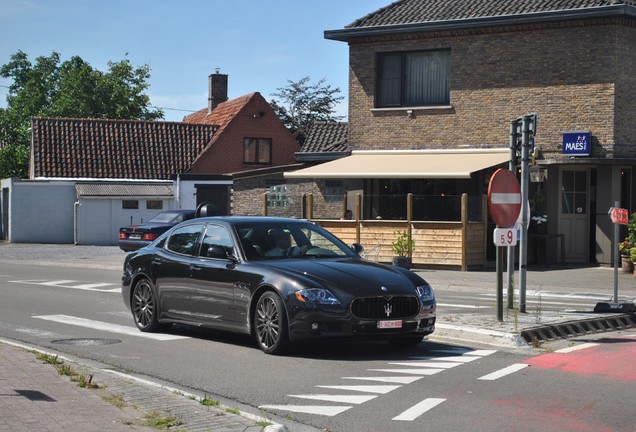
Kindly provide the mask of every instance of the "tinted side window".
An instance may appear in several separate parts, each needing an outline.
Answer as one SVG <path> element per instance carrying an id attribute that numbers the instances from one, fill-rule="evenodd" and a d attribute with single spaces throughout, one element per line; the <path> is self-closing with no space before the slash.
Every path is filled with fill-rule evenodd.
<path id="1" fill-rule="evenodd" d="M 198 224 L 181 227 L 173 231 L 166 244 L 166 249 L 176 253 L 190 255 L 196 255 L 198 242 L 201 233 L 205 225 L 199 224 Z"/>
<path id="2" fill-rule="evenodd" d="M 223 227 L 215 225 L 208 225 L 207 229 L 202 242 L 201 252 L 201 256 L 207 256 L 207 252 L 210 246 L 221 246 L 225 248 L 228 253 L 234 253 L 234 249 L 232 240 L 229 232 Z"/>

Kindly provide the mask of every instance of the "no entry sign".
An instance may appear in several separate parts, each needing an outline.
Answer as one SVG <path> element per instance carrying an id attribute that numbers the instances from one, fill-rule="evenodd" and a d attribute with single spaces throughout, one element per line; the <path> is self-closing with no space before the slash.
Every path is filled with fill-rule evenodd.
<path id="1" fill-rule="evenodd" d="M 489 183 L 488 194 L 488 208 L 491 216 L 496 225 L 501 228 L 507 228 L 513 226 L 517 220 L 521 209 L 521 190 L 519 182 L 516 177 L 510 170 L 501 168 L 496 171 L 492 176 Z"/>

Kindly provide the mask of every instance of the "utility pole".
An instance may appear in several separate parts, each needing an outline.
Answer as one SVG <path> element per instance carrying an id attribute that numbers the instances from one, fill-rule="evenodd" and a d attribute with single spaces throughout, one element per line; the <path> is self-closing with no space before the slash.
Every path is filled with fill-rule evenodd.
<path id="1" fill-rule="evenodd" d="M 531 160 L 531 153 L 536 132 L 536 121 L 537 117 L 536 113 L 530 113 L 522 116 L 511 122 L 511 146 L 514 138 L 514 149 L 511 148 L 511 155 L 514 150 L 516 163 L 521 166 L 521 201 L 520 234 L 519 267 L 519 297 L 518 310 L 522 313 L 526 313 L 526 290 L 528 235 L 528 214 L 527 209 L 529 209 L 529 167 Z M 515 156 L 520 152 L 520 157 Z"/>
<path id="2" fill-rule="evenodd" d="M 514 284 L 515 262 L 515 246 L 508 246 L 507 269 L 508 286 L 507 295 L 507 309 L 514 309 L 513 298 L 514 300 Z M 517 151 L 519 138 L 519 133 L 517 121 L 513 120 L 510 125 L 510 153 L 509 170 L 516 174 L 518 165 L 516 160 L 519 156 Z"/>

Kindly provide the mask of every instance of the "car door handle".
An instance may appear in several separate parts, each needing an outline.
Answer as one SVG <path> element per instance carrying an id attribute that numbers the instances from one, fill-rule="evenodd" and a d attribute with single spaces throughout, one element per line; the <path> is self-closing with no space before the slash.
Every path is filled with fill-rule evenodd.
<path id="1" fill-rule="evenodd" d="M 190 270 L 193 271 L 199 271 L 203 270 L 203 268 L 197 265 L 195 265 L 191 264 L 190 266 Z"/>

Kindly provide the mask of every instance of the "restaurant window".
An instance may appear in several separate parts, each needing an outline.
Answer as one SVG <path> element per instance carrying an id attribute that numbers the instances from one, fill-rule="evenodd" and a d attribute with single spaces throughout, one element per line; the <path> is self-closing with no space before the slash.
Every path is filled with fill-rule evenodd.
<path id="1" fill-rule="evenodd" d="M 325 185 L 324 198 L 326 202 L 335 202 L 342 201 L 345 189 L 344 188 L 343 182 L 339 181 L 326 181 Z"/>
<path id="2" fill-rule="evenodd" d="M 450 50 L 429 51 L 380 53 L 378 57 L 376 107 L 399 107 L 437 105 L 448 105 L 450 100 Z"/>
<path id="3" fill-rule="evenodd" d="M 245 138 L 244 143 L 244 162 L 247 164 L 271 164 L 272 160 L 272 140 L 268 138 Z"/>

